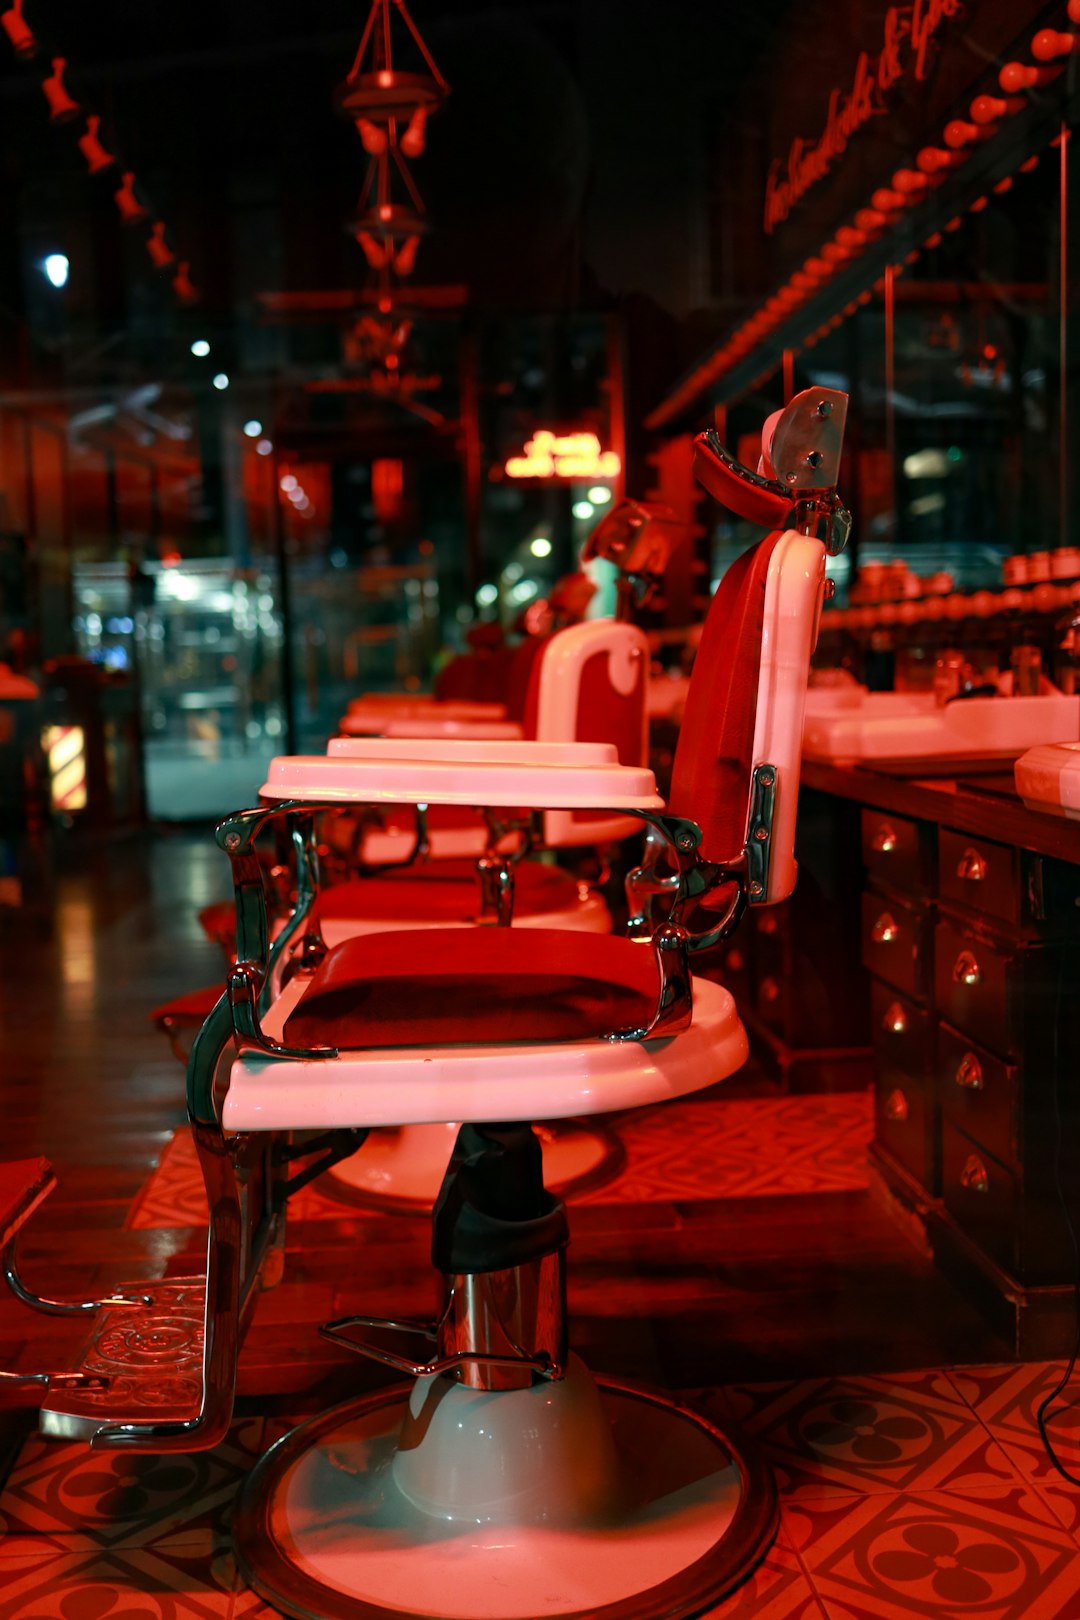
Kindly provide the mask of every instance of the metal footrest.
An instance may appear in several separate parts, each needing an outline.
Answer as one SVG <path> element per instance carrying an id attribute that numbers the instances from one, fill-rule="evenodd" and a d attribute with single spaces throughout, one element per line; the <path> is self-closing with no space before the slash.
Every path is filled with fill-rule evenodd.
<path id="1" fill-rule="evenodd" d="M 40 1410 L 40 1431 L 47 1435 L 71 1439 L 91 1439 L 102 1426 L 124 1423 L 186 1422 L 198 1416 L 201 1401 L 204 1330 L 205 1280 L 204 1276 L 125 1285 L 117 1293 L 147 1296 L 151 1303 L 141 1308 L 103 1309 L 97 1319 L 76 1371 L 97 1384 L 50 1391 Z"/>

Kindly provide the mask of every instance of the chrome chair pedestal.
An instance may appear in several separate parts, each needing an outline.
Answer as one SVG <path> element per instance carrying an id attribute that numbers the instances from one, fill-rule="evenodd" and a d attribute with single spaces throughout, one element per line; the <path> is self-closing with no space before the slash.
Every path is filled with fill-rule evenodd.
<path id="1" fill-rule="evenodd" d="M 234 1548 L 245 1579 L 266 1600 L 286 1615 L 331 1620 L 583 1620 L 678 1620 L 716 1601 L 755 1566 L 776 1533 L 776 1497 L 769 1470 L 700 1416 L 663 1397 L 594 1377 L 565 1346 L 565 1211 L 542 1187 L 538 1146 L 528 1127 L 463 1127 L 434 1214 L 433 1258 L 443 1277 L 443 1305 L 438 1327 L 352 1319 L 367 1331 L 424 1333 L 434 1352 L 412 1384 L 345 1403 L 287 1435 L 260 1461 L 242 1490 L 234 1520 Z M 367 1342 L 352 1343 L 361 1354 L 404 1368 L 409 1361 Z M 350 1323 L 329 1329 L 338 1343 Z"/>

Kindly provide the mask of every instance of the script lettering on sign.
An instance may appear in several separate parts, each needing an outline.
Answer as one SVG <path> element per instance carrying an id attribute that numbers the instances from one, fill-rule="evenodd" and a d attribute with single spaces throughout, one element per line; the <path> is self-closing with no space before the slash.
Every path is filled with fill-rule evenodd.
<path id="1" fill-rule="evenodd" d="M 914 0 L 914 4 L 890 7 L 885 15 L 881 47 L 876 56 L 861 52 L 848 91 L 834 88 L 830 94 L 824 128 L 816 141 L 797 137 L 791 144 L 786 159 L 774 159 L 767 178 L 763 228 L 769 235 L 787 218 L 796 204 L 825 176 L 844 153 L 852 137 L 875 116 L 885 111 L 887 94 L 903 79 L 924 80 L 929 70 L 931 49 L 944 25 L 958 15 L 962 8 L 961 0 Z"/>

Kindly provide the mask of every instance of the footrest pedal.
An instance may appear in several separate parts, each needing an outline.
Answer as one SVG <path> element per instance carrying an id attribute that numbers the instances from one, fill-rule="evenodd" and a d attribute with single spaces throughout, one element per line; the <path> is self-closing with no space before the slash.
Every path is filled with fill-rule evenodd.
<path id="1" fill-rule="evenodd" d="M 104 1425 L 191 1419 L 199 1412 L 202 1390 L 205 1282 L 202 1276 L 123 1285 L 116 1293 L 146 1295 L 152 1303 L 137 1310 L 125 1308 L 103 1310 L 96 1319 L 76 1372 L 103 1383 L 51 1389 L 41 1408 L 40 1429 L 46 1435 L 71 1439 L 89 1439 Z"/>

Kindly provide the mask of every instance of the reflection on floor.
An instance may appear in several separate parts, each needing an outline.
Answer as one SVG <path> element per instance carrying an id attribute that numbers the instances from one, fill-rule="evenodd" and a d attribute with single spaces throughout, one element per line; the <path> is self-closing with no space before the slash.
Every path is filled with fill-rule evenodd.
<path id="1" fill-rule="evenodd" d="M 596 1369 L 675 1391 L 719 1422 L 740 1421 L 764 1446 L 782 1489 L 781 1537 L 758 1573 L 715 1612 L 729 1620 L 915 1620 L 969 1614 L 989 1620 L 1080 1620 L 1080 1494 L 1052 1470 L 1039 1441 L 1033 1413 L 1056 1368 L 1008 1365 L 1004 1347 L 910 1241 L 865 1171 L 868 1116 L 861 1096 L 780 1098 L 752 1073 L 693 1100 L 620 1120 L 629 1155 L 620 1180 L 572 1202 L 569 1284 L 573 1342 Z M 181 1076 L 145 1019 L 152 1004 L 221 972 L 217 953 L 199 937 L 194 910 L 222 893 L 221 857 L 204 843 L 173 840 L 100 852 L 57 882 L 57 931 L 0 933 L 0 985 L 22 1017 L 5 1022 L 6 1154 L 49 1153 L 62 1181 L 25 1236 L 24 1268 L 31 1281 L 65 1294 L 199 1268 L 204 1238 L 182 1118 Z M 176 1620 L 270 1614 L 240 1583 L 228 1549 L 229 1504 L 254 1455 L 295 1419 L 381 1383 L 380 1373 L 317 1338 L 317 1323 L 352 1312 L 423 1316 L 433 1307 L 426 1221 L 344 1207 L 313 1186 L 290 1219 L 285 1283 L 262 1297 L 242 1355 L 239 1414 L 229 1441 L 210 1456 L 141 1459 L 36 1439 L 27 1413 L 0 1422 L 0 1620 Z M 33 1315 L 0 1296 L 0 1366 L 72 1365 L 84 1327 Z M 1056 1425 L 1066 1464 L 1080 1467 L 1080 1410 Z"/>

